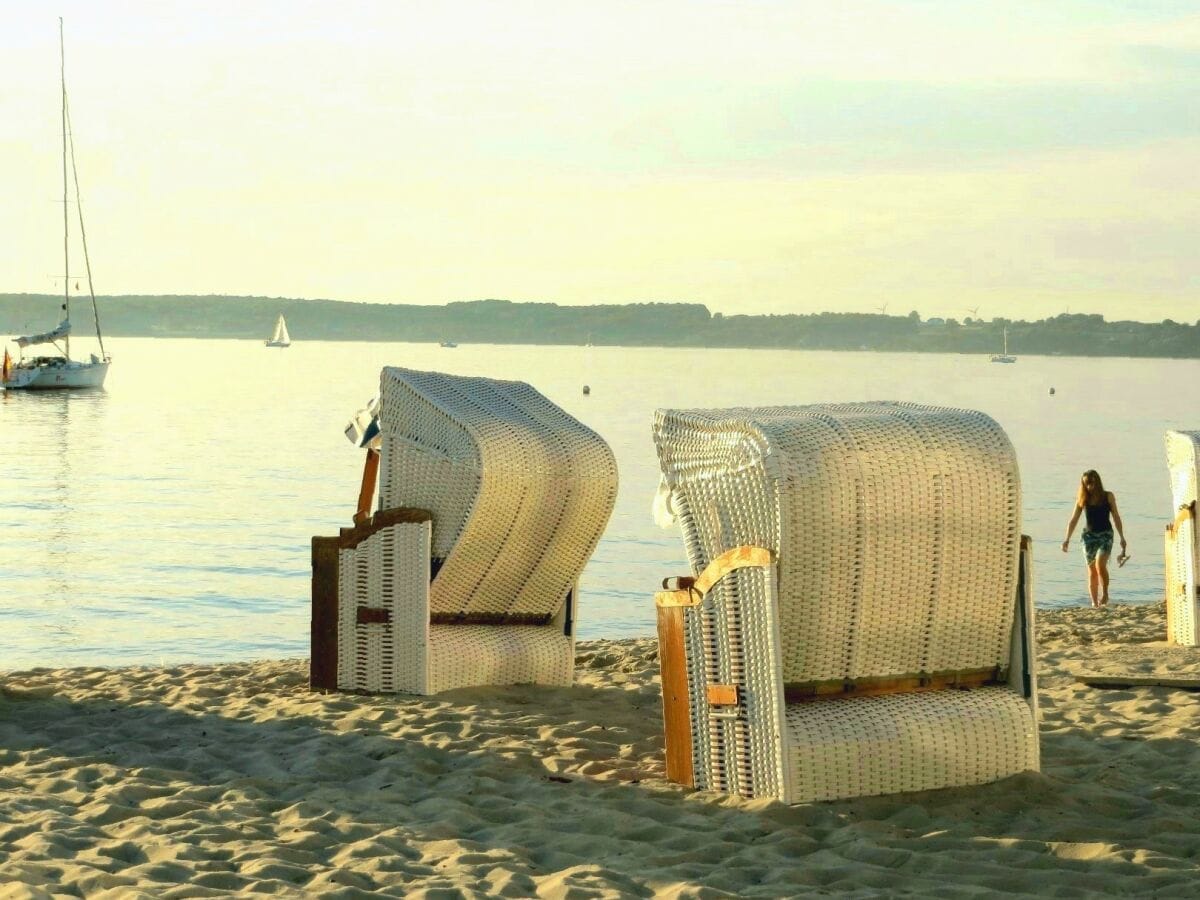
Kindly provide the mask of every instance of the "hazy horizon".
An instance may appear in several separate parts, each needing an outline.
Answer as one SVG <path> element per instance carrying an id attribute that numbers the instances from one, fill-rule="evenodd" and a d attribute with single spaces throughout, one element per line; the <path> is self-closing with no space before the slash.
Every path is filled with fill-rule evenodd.
<path id="1" fill-rule="evenodd" d="M 485 298 L 578 305 L 690 301 L 724 314 L 917 311 L 924 317 L 1043 319 L 1070 310 L 1138 321 L 1196 321 L 1200 226 L 1200 14 L 1187 2 L 1050 2 L 1033 6 L 931 2 L 785 3 L 458 3 L 435 8 L 366 2 L 339 9 L 316 3 L 73 3 L 48 12 L 20 8 L 0 13 L 0 64 L 9 88 L 0 125 L 0 162 L 8 175 L 0 268 L 12 292 L 56 294 L 62 266 L 57 13 L 65 16 L 68 87 L 96 290 L 103 295 L 217 294 L 433 305 Z"/>
<path id="2" fill-rule="evenodd" d="M 849 309 L 801 310 L 794 312 L 730 312 L 689 300 L 666 300 L 651 298 L 610 303 L 564 303 L 551 299 L 490 297 L 461 298 L 437 302 L 421 303 L 415 301 L 365 300 L 357 298 L 284 296 L 275 294 L 205 294 L 172 292 L 166 293 L 126 294 L 98 293 L 97 299 L 138 299 L 150 297 L 166 300 L 192 300 L 210 297 L 264 301 L 360 304 L 365 303 L 385 305 L 395 302 L 410 306 L 444 307 L 453 304 L 468 304 L 490 302 L 506 302 L 514 304 L 556 304 L 567 307 L 632 305 L 647 304 L 691 304 L 707 306 L 710 314 L 731 315 L 814 315 L 831 314 L 880 315 L 904 318 L 916 311 L 924 323 L 931 319 L 952 318 L 960 322 L 969 319 L 982 323 L 1003 320 L 1033 323 L 1063 315 L 1102 315 L 1109 324 L 1127 321 L 1157 325 L 1166 319 L 1147 319 L 1134 316 L 1107 316 L 1094 310 L 1070 308 L 1032 318 L 1010 317 L 998 312 L 993 316 L 985 316 L 982 308 L 976 318 L 968 308 L 958 315 L 951 312 L 926 314 L 923 310 L 879 309 Z M 26 294 L 61 299 L 61 295 L 40 291 L 33 292 L 0 290 L 0 297 Z M 72 302 L 89 303 L 86 294 L 72 292 Z M 1172 320 L 1184 325 L 1200 325 L 1199 318 Z M 105 315 L 101 312 L 102 324 Z"/>

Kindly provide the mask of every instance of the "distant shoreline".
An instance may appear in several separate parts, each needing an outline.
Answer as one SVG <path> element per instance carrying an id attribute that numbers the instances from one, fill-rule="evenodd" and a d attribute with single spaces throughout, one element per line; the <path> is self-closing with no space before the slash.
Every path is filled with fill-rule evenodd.
<path id="1" fill-rule="evenodd" d="M 903 316 L 857 313 L 823 313 L 803 315 L 724 315 L 699 304 L 664 303 L 582 306 L 490 300 L 458 302 L 435 306 L 256 297 L 178 295 L 170 296 L 98 296 L 105 336 L 267 340 L 279 314 L 285 315 L 294 340 L 441 342 L 536 345 L 780 349 L 999 354 L 1007 330 L 1008 350 L 1013 356 L 1068 356 L 1200 359 L 1200 323 L 1107 321 L 1101 315 L 1065 314 L 1038 321 L 922 318 L 915 312 Z M 7 337 L 54 327 L 62 297 L 45 294 L 0 294 L 0 335 Z M 72 309 L 74 333 L 83 337 L 95 331 L 90 302 L 85 300 Z"/>

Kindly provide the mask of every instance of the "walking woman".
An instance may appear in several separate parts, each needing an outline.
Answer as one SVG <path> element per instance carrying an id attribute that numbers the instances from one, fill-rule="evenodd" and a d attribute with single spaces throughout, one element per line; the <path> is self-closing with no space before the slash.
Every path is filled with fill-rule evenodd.
<path id="1" fill-rule="evenodd" d="M 1084 553 L 1088 568 L 1088 585 L 1092 608 L 1105 607 L 1109 601 L 1109 574 L 1107 564 L 1113 548 L 1113 525 L 1120 537 L 1121 551 L 1118 561 L 1122 565 L 1127 557 L 1127 545 L 1114 494 L 1105 490 L 1100 475 L 1093 469 L 1083 473 L 1075 505 L 1062 546 L 1063 553 L 1068 551 L 1071 536 L 1081 515 L 1086 514 L 1085 526 L 1081 534 Z"/>

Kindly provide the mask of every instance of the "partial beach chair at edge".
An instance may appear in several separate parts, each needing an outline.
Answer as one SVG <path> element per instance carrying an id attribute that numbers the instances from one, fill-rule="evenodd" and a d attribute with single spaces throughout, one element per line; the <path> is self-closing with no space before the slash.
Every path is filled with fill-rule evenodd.
<path id="1" fill-rule="evenodd" d="M 666 580 L 657 596 L 668 778 L 697 788 L 796 803 L 976 784 L 1039 768 L 1030 540 L 1020 534 L 1020 482 L 1014 450 L 1001 428 L 983 413 L 894 403 L 711 410 L 659 410 L 653 432 L 671 506 L 683 532 L 693 575 Z"/>
<path id="2" fill-rule="evenodd" d="M 1199 545 L 1196 525 L 1198 450 L 1200 446 L 1200 431 L 1168 431 L 1165 436 L 1166 452 L 1175 515 L 1173 521 L 1166 526 L 1164 552 L 1167 640 L 1182 646 L 1197 646 L 1200 642 L 1200 583 L 1197 562 Z"/>
<path id="3" fill-rule="evenodd" d="M 388 367 L 382 371 L 379 412 L 380 451 L 369 451 L 356 523 L 336 537 L 313 538 L 312 688 L 431 694 L 459 687 L 527 683 L 564 686 L 572 684 L 578 580 L 610 517 L 618 488 L 614 456 L 605 441 L 527 384 Z M 379 475 L 379 510 L 367 516 L 377 468 Z"/>

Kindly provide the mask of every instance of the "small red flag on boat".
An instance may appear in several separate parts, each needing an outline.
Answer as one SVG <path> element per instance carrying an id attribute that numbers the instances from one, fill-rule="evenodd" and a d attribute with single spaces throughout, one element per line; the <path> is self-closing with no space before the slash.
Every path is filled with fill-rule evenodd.
<path id="1" fill-rule="evenodd" d="M 0 383 L 7 383 L 9 378 L 12 367 L 12 362 L 10 354 L 6 346 L 4 353 L 2 368 L 0 368 Z"/>

